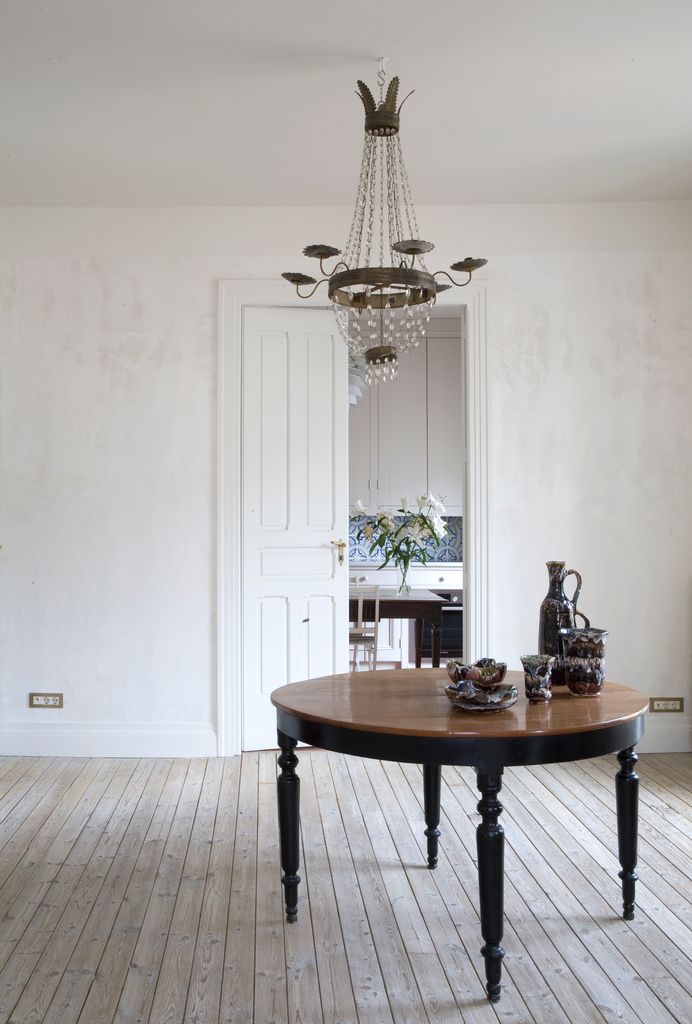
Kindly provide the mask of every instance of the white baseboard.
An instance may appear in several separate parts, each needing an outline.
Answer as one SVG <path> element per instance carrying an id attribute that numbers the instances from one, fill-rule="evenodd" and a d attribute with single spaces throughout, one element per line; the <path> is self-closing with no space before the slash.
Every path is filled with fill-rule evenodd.
<path id="1" fill-rule="evenodd" d="M 14 756 L 153 757 L 212 757 L 217 755 L 217 736 L 215 728 L 210 723 L 120 723 L 48 722 L 35 724 L 26 722 L 2 722 L 0 726 L 0 754 Z"/>
<path id="2" fill-rule="evenodd" d="M 185 757 L 213 757 L 217 755 L 217 736 L 215 728 L 209 723 L 154 724 L 148 723 L 53 723 L 0 722 L 0 755 L 20 756 Z M 638 753 L 692 752 L 692 717 L 679 715 L 646 715 L 644 736 L 637 748 Z"/>
<path id="3" fill-rule="evenodd" d="M 648 713 L 645 717 L 645 730 L 643 738 L 637 746 L 637 753 L 656 753 L 687 752 L 692 751 L 692 717 L 686 714 L 659 713 L 655 714 Z"/>

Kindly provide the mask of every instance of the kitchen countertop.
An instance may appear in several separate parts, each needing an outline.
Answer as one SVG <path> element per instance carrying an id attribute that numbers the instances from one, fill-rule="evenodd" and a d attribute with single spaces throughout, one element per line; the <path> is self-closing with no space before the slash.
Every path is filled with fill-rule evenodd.
<path id="1" fill-rule="evenodd" d="M 409 571 L 413 572 L 417 570 L 462 570 L 464 566 L 464 562 L 436 562 L 430 561 L 424 565 L 422 564 L 412 565 Z M 355 571 L 360 570 L 379 571 L 382 563 L 349 562 L 349 571 Z M 385 571 L 389 570 L 394 571 L 396 567 L 391 563 L 385 567 Z"/>

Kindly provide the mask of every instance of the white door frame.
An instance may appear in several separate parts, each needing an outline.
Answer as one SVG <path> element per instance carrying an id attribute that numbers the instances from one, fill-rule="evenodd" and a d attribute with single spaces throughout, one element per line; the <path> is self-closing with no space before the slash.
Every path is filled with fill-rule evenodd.
<path id="1" fill-rule="evenodd" d="M 219 281 L 217 449 L 218 470 L 217 493 L 217 753 L 222 757 L 241 753 L 242 708 L 241 704 L 242 582 L 241 460 L 242 442 L 242 311 L 245 306 L 306 307 L 328 308 L 323 302 L 305 303 L 282 281 L 236 279 Z M 486 342 L 486 294 L 484 285 L 473 282 L 455 300 L 465 305 L 464 370 L 467 444 L 464 507 L 464 589 L 469 598 L 464 615 L 464 651 L 470 660 L 488 654 L 491 633 L 489 487 L 489 429 Z M 452 304 L 446 292 L 440 296 L 439 307 Z"/>

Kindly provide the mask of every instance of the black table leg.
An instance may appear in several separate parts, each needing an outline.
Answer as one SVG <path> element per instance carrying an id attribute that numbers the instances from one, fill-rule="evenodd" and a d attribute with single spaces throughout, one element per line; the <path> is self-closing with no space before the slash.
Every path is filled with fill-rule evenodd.
<path id="1" fill-rule="evenodd" d="M 297 921 L 297 900 L 300 878 L 298 874 L 299 860 L 300 817 L 299 810 L 300 782 L 295 770 L 299 760 L 294 753 L 297 741 L 278 730 L 278 741 L 281 751 L 277 761 L 281 771 L 277 779 L 277 794 L 280 840 L 281 864 L 283 872 L 282 883 L 284 887 L 287 922 Z"/>
<path id="2" fill-rule="evenodd" d="M 636 769 L 638 758 L 632 746 L 620 752 L 617 756 L 620 768 L 616 775 L 616 798 L 618 833 L 619 861 L 622 867 L 619 876 L 622 881 L 623 905 L 623 916 L 626 921 L 634 919 L 635 899 L 635 884 L 638 878 L 636 871 L 638 835 L 638 802 L 639 778 Z"/>
<path id="3" fill-rule="evenodd" d="M 437 669 L 440 665 L 442 638 L 442 628 L 441 623 L 432 623 L 432 667 Z"/>
<path id="4" fill-rule="evenodd" d="M 428 867 L 434 869 L 438 862 L 438 840 L 441 832 L 438 827 L 440 818 L 441 768 L 440 764 L 425 764 L 423 768 L 424 778 L 424 804 L 426 828 L 424 833 L 427 838 L 427 847 Z"/>
<path id="5" fill-rule="evenodd" d="M 482 795 L 477 808 L 483 819 L 477 828 L 477 845 L 481 927 L 484 943 L 481 952 L 485 960 L 486 977 L 487 981 L 486 990 L 490 1002 L 496 1002 L 500 999 L 502 960 L 504 952 L 500 944 L 503 932 L 504 841 L 504 830 L 497 820 L 503 808 L 497 797 L 502 785 L 502 768 L 498 772 L 488 773 L 477 770 L 477 787 Z"/>
<path id="6" fill-rule="evenodd" d="M 415 622 L 415 668 L 421 668 L 422 660 L 422 645 L 424 622 L 423 618 L 418 618 L 414 620 Z"/>

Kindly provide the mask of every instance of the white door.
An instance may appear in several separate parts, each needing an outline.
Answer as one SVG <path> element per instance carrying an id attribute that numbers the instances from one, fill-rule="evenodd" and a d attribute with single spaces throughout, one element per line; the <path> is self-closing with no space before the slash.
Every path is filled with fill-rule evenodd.
<path id="1" fill-rule="evenodd" d="M 343 565 L 334 542 L 348 541 L 348 441 L 347 352 L 330 311 L 310 309 L 249 308 L 244 310 L 242 359 L 243 445 L 243 609 L 243 750 L 276 747 L 276 719 L 268 695 L 283 684 L 348 670 L 348 546 L 343 550 Z"/>

